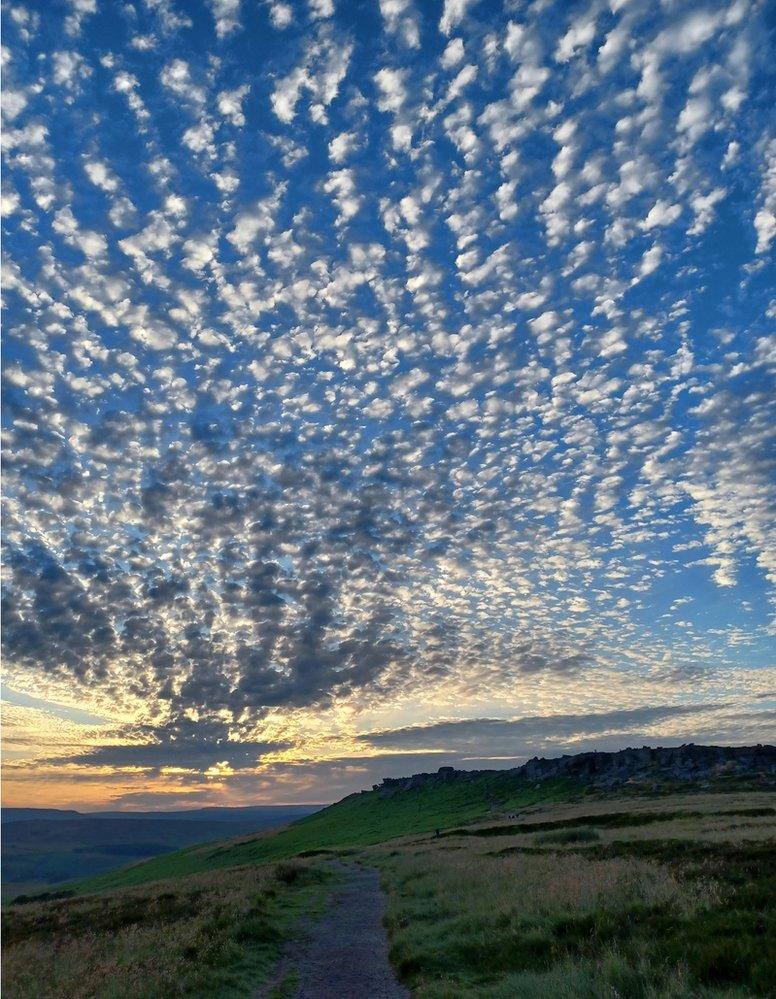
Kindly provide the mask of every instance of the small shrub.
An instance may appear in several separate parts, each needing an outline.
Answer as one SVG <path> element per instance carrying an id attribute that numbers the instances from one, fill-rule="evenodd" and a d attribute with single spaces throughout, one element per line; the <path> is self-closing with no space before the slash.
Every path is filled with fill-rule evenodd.
<path id="1" fill-rule="evenodd" d="M 277 864 L 275 868 L 275 876 L 278 880 L 287 885 L 293 884 L 300 879 L 307 869 L 305 865 L 292 860 L 288 860 Z"/>
<path id="2" fill-rule="evenodd" d="M 535 842 L 545 844 L 554 844 L 561 845 L 579 843 L 595 842 L 600 839 L 599 833 L 594 829 L 587 827 L 578 827 L 580 828 L 559 830 L 554 832 L 549 832 L 536 836 Z"/>

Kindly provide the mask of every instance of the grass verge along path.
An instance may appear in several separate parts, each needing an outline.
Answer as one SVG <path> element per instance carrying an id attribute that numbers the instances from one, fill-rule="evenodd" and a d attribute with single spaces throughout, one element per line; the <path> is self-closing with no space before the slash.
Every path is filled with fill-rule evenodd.
<path id="1" fill-rule="evenodd" d="M 276 962 L 300 918 L 323 910 L 331 873 L 308 861 L 286 861 L 276 864 L 205 873 L 117 892 L 13 906 L 3 911 L 3 994 L 6 999 L 39 999 L 42 995 L 67 999 L 157 999 L 185 995 L 210 999 L 250 996 Z"/>
<path id="2" fill-rule="evenodd" d="M 370 848 L 365 856 L 380 868 L 389 899 L 387 917 L 392 963 L 415 999 L 595 999 L 616 995 L 628 999 L 739 999 L 772 996 L 776 972 L 776 827 L 771 807 L 750 807 L 742 806 L 703 811 L 697 808 L 646 813 L 642 824 L 621 824 L 622 809 L 597 816 L 581 805 L 578 826 L 550 806 L 530 825 L 485 830 L 483 835 L 452 835 Z"/>

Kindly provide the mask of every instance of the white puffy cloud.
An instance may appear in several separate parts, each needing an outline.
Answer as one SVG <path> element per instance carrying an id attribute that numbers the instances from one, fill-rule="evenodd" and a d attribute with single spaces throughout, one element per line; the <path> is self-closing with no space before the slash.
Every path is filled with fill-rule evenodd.
<path id="1" fill-rule="evenodd" d="M 221 91 L 217 97 L 217 106 L 219 113 L 236 127 L 241 127 L 245 125 L 245 117 L 242 106 L 244 100 L 250 89 L 250 84 L 244 84 L 234 89 L 227 91 Z"/>
<path id="2" fill-rule="evenodd" d="M 214 137 L 214 130 L 211 124 L 205 120 L 184 130 L 182 138 L 183 144 L 188 147 L 191 151 L 198 154 L 205 153 L 212 158 L 215 156 Z"/>
<path id="3" fill-rule="evenodd" d="M 634 280 L 639 280 L 650 275 L 659 267 L 664 255 L 663 247 L 658 244 L 655 244 L 645 252 L 641 260 Z"/>
<path id="4" fill-rule="evenodd" d="M 61 50 L 53 53 L 52 58 L 53 67 L 52 78 L 54 83 L 68 90 L 77 92 L 83 80 L 87 79 L 93 71 L 80 53 L 70 50 Z"/>
<path id="5" fill-rule="evenodd" d="M 697 235 L 703 233 L 711 223 L 714 217 L 716 205 L 726 197 L 728 191 L 723 187 L 716 187 L 704 194 L 699 192 L 691 197 L 690 204 L 694 214 L 694 220 L 688 231 L 688 235 Z"/>
<path id="6" fill-rule="evenodd" d="M 346 75 L 353 49 L 352 43 L 337 37 L 324 28 L 318 36 L 307 47 L 302 60 L 290 73 L 276 81 L 271 97 L 271 106 L 277 117 L 284 123 L 290 123 L 295 117 L 297 104 L 305 90 L 310 94 L 312 115 L 315 120 L 324 121 L 326 109 L 337 96 L 340 86 Z"/>
<path id="7" fill-rule="evenodd" d="M 444 5 L 442 14 L 439 25 L 440 31 L 444 34 L 449 35 L 454 28 L 462 21 L 468 10 L 477 0 L 444 0 Z"/>
<path id="8" fill-rule="evenodd" d="M 220 39 L 235 31 L 240 25 L 240 16 L 241 0 L 208 0 L 215 24 L 216 33 Z"/>
<path id="9" fill-rule="evenodd" d="M 334 163 L 341 163 L 349 157 L 354 150 L 358 148 L 359 142 L 359 138 L 355 132 L 344 132 L 335 136 L 330 140 L 328 148 L 330 157 Z"/>
<path id="10" fill-rule="evenodd" d="M 68 0 L 69 13 L 65 19 L 64 24 L 65 31 L 70 35 L 77 36 L 81 31 L 84 22 L 97 12 L 97 0 Z"/>
<path id="11" fill-rule="evenodd" d="M 776 235 L 776 138 L 766 145 L 763 158 L 764 170 L 760 190 L 760 205 L 754 217 L 754 225 L 757 236 L 756 253 L 761 254 L 767 252 Z"/>
<path id="12" fill-rule="evenodd" d="M 444 68 L 448 69 L 455 66 L 463 60 L 465 54 L 463 41 L 459 38 L 454 38 L 449 42 L 441 56 L 441 62 Z"/>
<path id="13" fill-rule="evenodd" d="M 277 0 L 267 0 L 270 19 L 274 27 L 279 30 L 283 30 L 291 24 L 294 18 L 293 8 L 291 4 Z"/>
<path id="14" fill-rule="evenodd" d="M 333 0 L 308 0 L 311 18 L 316 19 L 325 19 L 333 16 L 335 8 Z"/>
<path id="15" fill-rule="evenodd" d="M 227 237 L 240 254 L 245 254 L 260 234 L 265 235 L 273 230 L 276 224 L 275 218 L 281 198 L 285 190 L 285 185 L 280 184 L 275 190 L 272 195 L 257 202 L 250 208 L 241 209 L 235 218 L 235 225 Z"/>
<path id="16" fill-rule="evenodd" d="M 420 35 L 418 18 L 414 8 L 414 0 L 380 0 L 380 11 L 387 31 L 401 40 L 405 46 L 415 49 L 420 46 Z"/>
<path id="17" fill-rule="evenodd" d="M 63 207 L 56 212 L 52 224 L 53 230 L 62 236 L 65 241 L 71 245 L 78 248 L 87 258 L 101 258 L 105 256 L 108 248 L 106 237 L 101 233 L 80 227 L 70 207 Z"/>
<path id="18" fill-rule="evenodd" d="M 380 92 L 380 96 L 378 104 L 380 110 L 395 112 L 399 111 L 404 105 L 407 99 L 407 89 L 406 85 L 407 75 L 407 70 L 388 67 L 383 67 L 375 75 L 375 82 Z"/>
<path id="19" fill-rule="evenodd" d="M 579 50 L 588 47 L 595 37 L 596 29 L 595 17 L 587 17 L 576 20 L 561 38 L 555 51 L 555 60 L 562 63 L 568 62 Z"/>
<path id="20" fill-rule="evenodd" d="M 90 181 L 96 186 L 105 192 L 112 193 L 118 190 L 119 186 L 119 180 L 113 173 L 110 167 L 106 162 L 95 159 L 87 158 L 84 162 L 84 169 Z"/>
<path id="21" fill-rule="evenodd" d="M 672 225 L 681 214 L 682 210 L 679 204 L 670 204 L 661 200 L 657 200 L 654 204 L 641 224 L 642 229 L 648 230 L 659 227 Z"/>
<path id="22" fill-rule="evenodd" d="M 340 169 L 329 174 L 323 185 L 324 191 L 331 195 L 339 211 L 339 221 L 344 222 L 353 217 L 359 210 L 362 200 L 358 193 L 354 177 L 353 171 L 348 169 Z"/>

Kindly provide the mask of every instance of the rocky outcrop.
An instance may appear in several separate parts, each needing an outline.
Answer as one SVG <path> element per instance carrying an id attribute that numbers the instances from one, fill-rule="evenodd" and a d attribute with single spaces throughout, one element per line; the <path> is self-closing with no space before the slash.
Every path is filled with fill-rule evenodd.
<path id="1" fill-rule="evenodd" d="M 769 745 L 742 747 L 701 746 L 687 744 L 677 747 L 652 747 L 630 748 L 615 752 L 591 752 L 548 759 L 535 757 L 519 767 L 499 772 L 513 776 L 516 781 L 539 783 L 549 779 L 568 778 L 600 788 L 616 787 L 623 784 L 656 781 L 706 781 L 726 775 L 766 780 L 770 783 L 776 781 L 776 747 Z M 495 771 L 465 771 L 446 766 L 433 773 L 422 773 L 400 778 L 386 778 L 372 789 L 384 795 L 429 785 L 476 780 L 480 776 Z"/>
<path id="2" fill-rule="evenodd" d="M 457 770 L 451 766 L 445 766 L 432 773 L 421 773 L 406 777 L 396 778 L 384 778 L 381 784 L 373 785 L 373 790 L 386 791 L 407 790 L 420 787 L 430 783 L 440 784 L 451 781 L 461 781 L 470 780 L 487 771 L 467 771 Z"/>
<path id="3" fill-rule="evenodd" d="M 759 775 L 776 776 L 776 746 L 732 747 L 702 746 L 688 744 L 677 747 L 627 749 L 614 753 L 587 753 L 550 760 L 534 758 L 518 769 L 528 780 L 543 780 L 548 778 L 569 777 L 602 786 L 624 783 L 631 780 L 643 780 L 652 777 L 675 781 L 701 781 L 726 774 L 752 776 Z"/>

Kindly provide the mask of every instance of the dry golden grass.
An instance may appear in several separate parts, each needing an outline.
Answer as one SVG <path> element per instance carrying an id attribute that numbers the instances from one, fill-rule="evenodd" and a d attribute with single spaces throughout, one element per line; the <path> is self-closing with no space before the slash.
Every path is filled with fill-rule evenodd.
<path id="1" fill-rule="evenodd" d="M 665 866 L 635 858 L 589 859 L 579 852 L 560 853 L 553 850 L 540 854 L 493 855 L 491 842 L 467 842 L 458 849 L 437 849 L 432 843 L 412 853 L 390 857 L 391 850 L 375 850 L 372 854 L 382 854 L 381 867 L 387 862 L 401 879 L 420 886 L 424 883 L 440 897 L 442 908 L 449 913 L 483 914 L 491 918 L 507 915 L 529 918 L 551 914 L 576 914 L 592 909 L 622 910 L 637 905 L 670 905 L 681 909 L 696 907 L 716 900 L 717 892 L 712 882 L 684 884 Z"/>
<path id="2" fill-rule="evenodd" d="M 232 987 L 240 994 L 241 959 L 249 952 L 254 981 L 271 963 L 283 941 L 294 897 L 316 886 L 308 865 L 301 861 L 212 872 L 113 893 L 12 907 L 4 913 L 4 995 L 9 999 L 158 999 L 169 996 L 230 994 Z"/>
<path id="3" fill-rule="evenodd" d="M 736 821 L 727 816 L 707 819 L 674 820 L 626 830 L 627 839 L 640 841 L 662 839 L 691 840 L 698 843 L 723 843 L 766 842 L 774 838 L 776 831 L 776 821 L 772 818 L 749 818 Z M 615 829 L 600 830 L 601 843 L 613 842 L 624 838 L 623 830 Z"/>
<path id="4" fill-rule="evenodd" d="M 539 828 L 514 834 L 493 834 L 494 822 L 468 827 L 461 833 L 370 848 L 367 854 L 382 871 L 389 898 L 388 914 L 393 961 L 416 999 L 526 999 L 624 997 L 679 999 L 765 995 L 772 979 L 772 960 L 760 938 L 767 916 L 768 873 L 760 866 L 763 847 L 776 839 L 776 816 L 740 814 L 774 806 L 774 794 L 666 796 L 650 800 L 589 801 L 538 808 L 505 826 L 530 822 Z"/>

